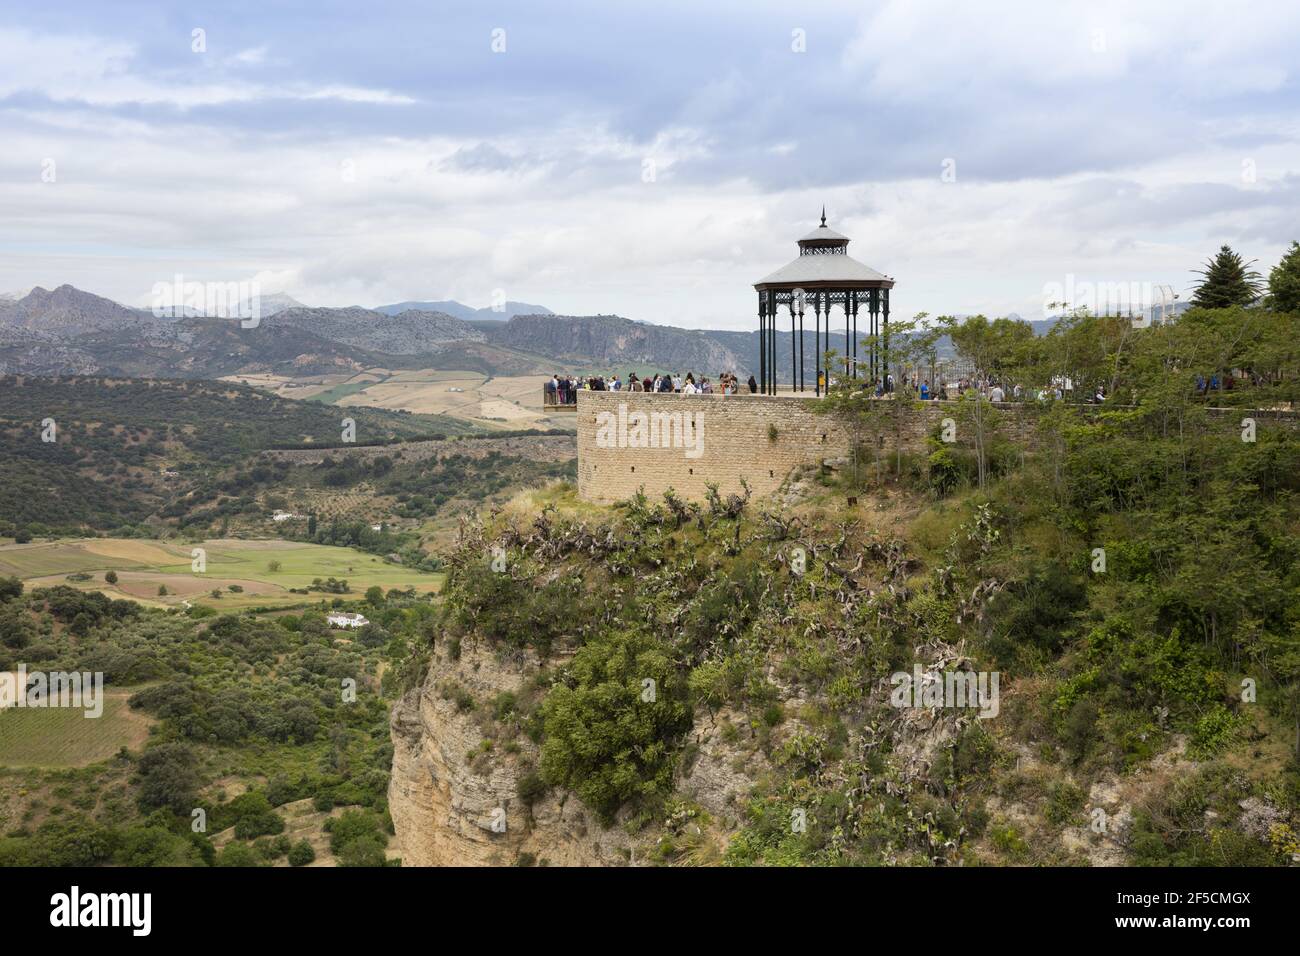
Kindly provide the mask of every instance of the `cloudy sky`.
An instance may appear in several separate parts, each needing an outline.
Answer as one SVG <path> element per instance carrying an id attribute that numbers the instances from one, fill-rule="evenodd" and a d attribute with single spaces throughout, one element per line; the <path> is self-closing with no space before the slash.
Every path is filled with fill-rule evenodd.
<path id="1" fill-rule="evenodd" d="M 1268 2 L 763 3 L 756 0 L 531 3 L 229 2 L 202 4 L 83 0 L 0 10 L 0 291 L 68 283 L 135 305 L 149 305 L 152 287 L 179 274 L 194 282 L 252 281 L 321 306 L 454 298 L 482 307 L 496 294 L 573 314 L 609 313 L 691 327 L 752 328 L 756 301 L 749 284 L 794 257 L 794 239 L 814 226 L 823 202 L 832 226 L 853 237 L 850 254 L 897 279 L 894 311 L 1039 315 L 1053 283 L 1169 284 L 1185 296 L 1195 267 L 1226 241 L 1267 270 L 1300 230 L 1300 3 Z"/>

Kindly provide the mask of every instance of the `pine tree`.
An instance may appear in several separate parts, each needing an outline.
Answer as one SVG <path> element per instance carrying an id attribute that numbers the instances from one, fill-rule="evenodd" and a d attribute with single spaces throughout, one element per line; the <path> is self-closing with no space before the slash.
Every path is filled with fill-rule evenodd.
<path id="1" fill-rule="evenodd" d="M 1271 306 L 1276 311 L 1300 314 L 1300 242 L 1293 241 L 1290 248 L 1277 265 L 1271 270 L 1268 282 Z"/>
<path id="2" fill-rule="evenodd" d="M 1196 271 L 1205 278 L 1197 287 L 1192 299 L 1192 306 L 1204 308 L 1224 308 L 1247 305 L 1258 299 L 1261 285 L 1259 273 L 1247 269 L 1255 261 L 1246 262 L 1225 243 L 1214 258 L 1208 261 L 1205 269 Z"/>

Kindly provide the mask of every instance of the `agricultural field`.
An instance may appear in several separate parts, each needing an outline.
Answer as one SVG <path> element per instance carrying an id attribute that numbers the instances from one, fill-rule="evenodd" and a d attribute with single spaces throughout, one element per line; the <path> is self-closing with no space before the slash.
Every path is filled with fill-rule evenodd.
<path id="1" fill-rule="evenodd" d="M 82 767 L 108 759 L 123 747 L 138 751 L 144 744 L 154 719 L 139 711 L 130 709 L 127 702 L 133 690 L 105 686 L 102 715 L 89 719 L 82 709 L 61 707 L 43 708 L 0 708 L 0 767 L 29 767 L 52 768 Z"/>
<path id="2" fill-rule="evenodd" d="M 64 584 L 161 607 L 203 604 L 226 610 L 302 603 L 307 597 L 289 590 L 309 588 L 315 578 L 347 580 L 349 591 L 338 596 L 355 599 L 375 584 L 385 590 L 414 588 L 419 594 L 438 591 L 442 575 L 405 568 L 356 549 L 278 540 L 213 539 L 192 544 L 129 539 L 67 539 L 20 545 L 0 545 L 0 576 L 18 576 L 31 588 Z M 192 571 L 192 548 L 205 550 L 206 569 L 202 574 Z M 109 570 L 116 574 L 116 584 L 105 580 Z M 215 589 L 222 597 L 211 596 Z"/>
<path id="3" fill-rule="evenodd" d="M 368 369 L 354 375 L 313 376 L 301 379 L 270 375 L 231 376 L 232 380 L 274 392 L 278 397 L 304 399 L 342 406 L 371 408 L 450 416 L 487 429 L 569 427 L 572 419 L 563 415 L 549 418 L 542 405 L 542 390 L 546 375 L 487 376 L 479 372 L 429 369 L 407 370 Z"/>

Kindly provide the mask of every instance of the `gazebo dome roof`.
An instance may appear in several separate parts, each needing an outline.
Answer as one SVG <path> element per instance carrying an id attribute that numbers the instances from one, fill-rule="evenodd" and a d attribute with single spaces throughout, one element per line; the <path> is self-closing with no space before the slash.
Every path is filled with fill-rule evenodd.
<path id="1" fill-rule="evenodd" d="M 800 255 L 791 262 L 754 283 L 755 288 L 812 286 L 830 287 L 839 286 L 862 288 L 892 288 L 893 280 L 882 273 L 854 259 L 847 254 L 848 237 L 828 227 L 824 208 L 820 226 L 798 240 Z"/>
<path id="2" fill-rule="evenodd" d="M 816 283 L 874 283 L 890 286 L 894 283 L 885 275 L 846 255 L 802 255 L 786 265 L 756 282 L 755 286 L 776 285 L 783 286 Z"/>
<path id="3" fill-rule="evenodd" d="M 849 238 L 829 228 L 823 220 L 820 226 L 816 228 L 798 240 L 799 243 L 822 241 L 840 241 L 847 243 Z"/>

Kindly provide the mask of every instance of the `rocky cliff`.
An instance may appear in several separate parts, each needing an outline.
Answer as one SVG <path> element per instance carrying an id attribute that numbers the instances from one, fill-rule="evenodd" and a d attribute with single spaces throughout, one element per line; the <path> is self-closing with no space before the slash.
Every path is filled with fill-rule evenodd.
<path id="1" fill-rule="evenodd" d="M 527 674 L 536 670 L 537 662 L 530 654 L 503 662 L 484 646 L 464 648 L 456 660 L 445 650 L 435 651 L 425 682 L 402 697 L 393 712 L 391 723 L 394 753 L 389 802 L 401 857 L 405 866 L 472 865 L 514 865 L 527 856 L 556 865 L 621 865 L 632 861 L 631 841 L 620 827 L 602 828 L 578 799 L 561 792 L 550 792 L 529 805 L 519 796 L 520 780 L 538 748 L 526 738 L 517 739 L 518 753 L 497 755 L 483 750 L 484 729 L 465 701 L 491 701 L 521 691 Z"/>
<path id="2" fill-rule="evenodd" d="M 518 865 L 521 860 L 552 865 L 593 866 L 640 865 L 654 859 L 662 837 L 680 837 L 683 830 L 708 852 L 699 862 L 717 862 L 729 836 L 741 828 L 745 803 L 759 775 L 771 769 L 764 756 L 733 737 L 735 727 L 743 724 L 743 715 L 727 709 L 712 715 L 701 709 L 688 736 L 690 755 L 676 774 L 675 791 L 682 802 L 705 812 L 680 814 L 664 826 L 628 826 L 632 814 L 624 811 L 608 827 L 572 793 L 552 789 L 529 804 L 520 796 L 520 784 L 539 757 L 537 745 L 524 738 L 515 752 L 494 754 L 483 749 L 484 727 L 465 701 L 495 701 L 505 694 L 520 695 L 542 662 L 532 655 L 500 659 L 485 645 L 462 650 L 459 661 L 437 652 L 421 686 L 405 694 L 393 709 L 391 725 L 394 754 L 388 801 L 404 866 Z"/>
<path id="3" fill-rule="evenodd" d="M 1291 728 L 1217 688 L 1233 681 L 1200 679 L 1231 714 L 1228 725 L 1144 702 L 1123 712 L 1130 689 L 1112 692 L 1094 679 L 1104 655 L 1131 652 L 1056 606 L 1088 597 L 1070 581 L 1042 582 L 1006 515 L 979 501 L 941 508 L 910 493 L 880 494 L 866 506 L 822 493 L 826 475 L 792 482 L 776 502 L 715 494 L 698 504 L 665 492 L 661 502 L 637 495 L 620 507 L 602 510 L 576 501 L 570 488 L 531 493 L 481 522 L 467 522 L 449 559 L 443 614 L 406 671 L 412 687 L 393 709 L 390 810 L 405 865 L 867 865 L 1128 864 L 1162 860 L 1234 860 L 1259 865 L 1284 863 L 1293 852 L 1296 817 L 1277 787 Z M 1018 657 L 1045 625 L 1073 640 L 1053 670 Z"/>

